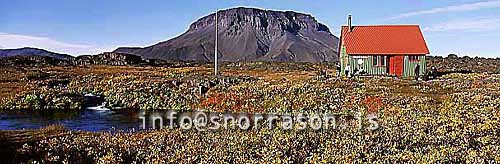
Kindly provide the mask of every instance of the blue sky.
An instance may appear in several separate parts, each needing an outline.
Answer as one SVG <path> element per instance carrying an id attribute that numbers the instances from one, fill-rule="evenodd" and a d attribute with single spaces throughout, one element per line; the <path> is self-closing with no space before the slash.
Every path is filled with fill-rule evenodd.
<path id="1" fill-rule="evenodd" d="M 189 24 L 201 17 L 214 11 L 218 8 L 229 8 L 241 6 L 278 10 L 290 10 L 312 14 L 319 21 L 327 25 L 334 34 L 338 37 L 340 25 L 345 24 L 347 14 L 353 14 L 353 24 L 358 25 L 383 24 L 420 24 L 428 45 L 431 51 L 431 55 L 445 55 L 452 53 L 471 56 L 500 57 L 500 4 L 500 0 L 380 0 L 374 1 L 360 0 L 341 1 L 327 0 L 185 0 L 145 0 L 141 1 L 99 0 L 0 0 L 0 48 L 37 47 L 73 55 L 90 54 L 106 51 L 111 51 L 120 46 L 145 46 L 169 39 L 182 33 L 188 28 Z"/>

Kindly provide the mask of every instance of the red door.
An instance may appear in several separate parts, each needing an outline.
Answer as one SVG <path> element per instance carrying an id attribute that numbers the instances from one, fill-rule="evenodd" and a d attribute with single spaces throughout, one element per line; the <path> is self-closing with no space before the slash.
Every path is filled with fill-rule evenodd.
<path id="1" fill-rule="evenodd" d="M 389 74 L 392 75 L 401 76 L 403 75 L 404 63 L 404 56 L 391 56 L 389 59 Z"/>

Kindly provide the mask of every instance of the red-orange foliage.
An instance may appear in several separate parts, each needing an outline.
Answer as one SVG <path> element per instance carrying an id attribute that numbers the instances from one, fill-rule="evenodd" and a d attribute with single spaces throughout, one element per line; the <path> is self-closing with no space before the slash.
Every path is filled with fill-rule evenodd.
<path id="1" fill-rule="evenodd" d="M 243 103 L 243 99 L 239 96 L 235 94 L 231 93 L 224 94 L 220 93 L 216 93 L 211 95 L 209 95 L 211 96 L 205 99 L 201 102 L 201 108 L 206 109 L 212 109 L 219 112 L 230 111 L 239 111 L 241 108 Z"/>
<path id="2" fill-rule="evenodd" d="M 380 97 L 376 96 L 366 96 L 362 103 L 364 105 L 368 108 L 368 113 L 374 113 L 378 112 L 379 109 L 383 107 L 382 99 Z"/>

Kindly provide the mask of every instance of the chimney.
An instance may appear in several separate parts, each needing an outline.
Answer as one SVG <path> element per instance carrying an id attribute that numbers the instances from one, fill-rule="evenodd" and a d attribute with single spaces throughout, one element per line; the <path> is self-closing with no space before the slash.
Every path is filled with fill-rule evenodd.
<path id="1" fill-rule="evenodd" d="M 352 32 L 352 16 L 350 13 L 348 16 L 348 24 L 349 32 Z"/>

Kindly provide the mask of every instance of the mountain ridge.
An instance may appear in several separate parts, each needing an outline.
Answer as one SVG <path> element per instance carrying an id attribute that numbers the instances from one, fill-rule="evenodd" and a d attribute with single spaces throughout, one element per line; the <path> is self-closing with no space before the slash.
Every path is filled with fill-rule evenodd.
<path id="1" fill-rule="evenodd" d="M 218 11 L 218 30 L 219 44 L 218 53 L 220 61 L 238 62 L 239 61 L 274 61 L 307 62 L 337 61 L 337 48 L 339 38 L 331 34 L 327 26 L 316 21 L 314 17 L 309 14 L 305 14 L 292 11 L 281 11 L 267 10 L 252 8 L 239 7 Z M 171 39 L 143 48 L 133 47 L 119 47 L 114 52 L 135 54 L 146 58 L 189 61 L 214 61 L 215 19 L 215 12 L 208 15 L 203 17 L 190 24 L 188 30 L 180 35 Z"/>

